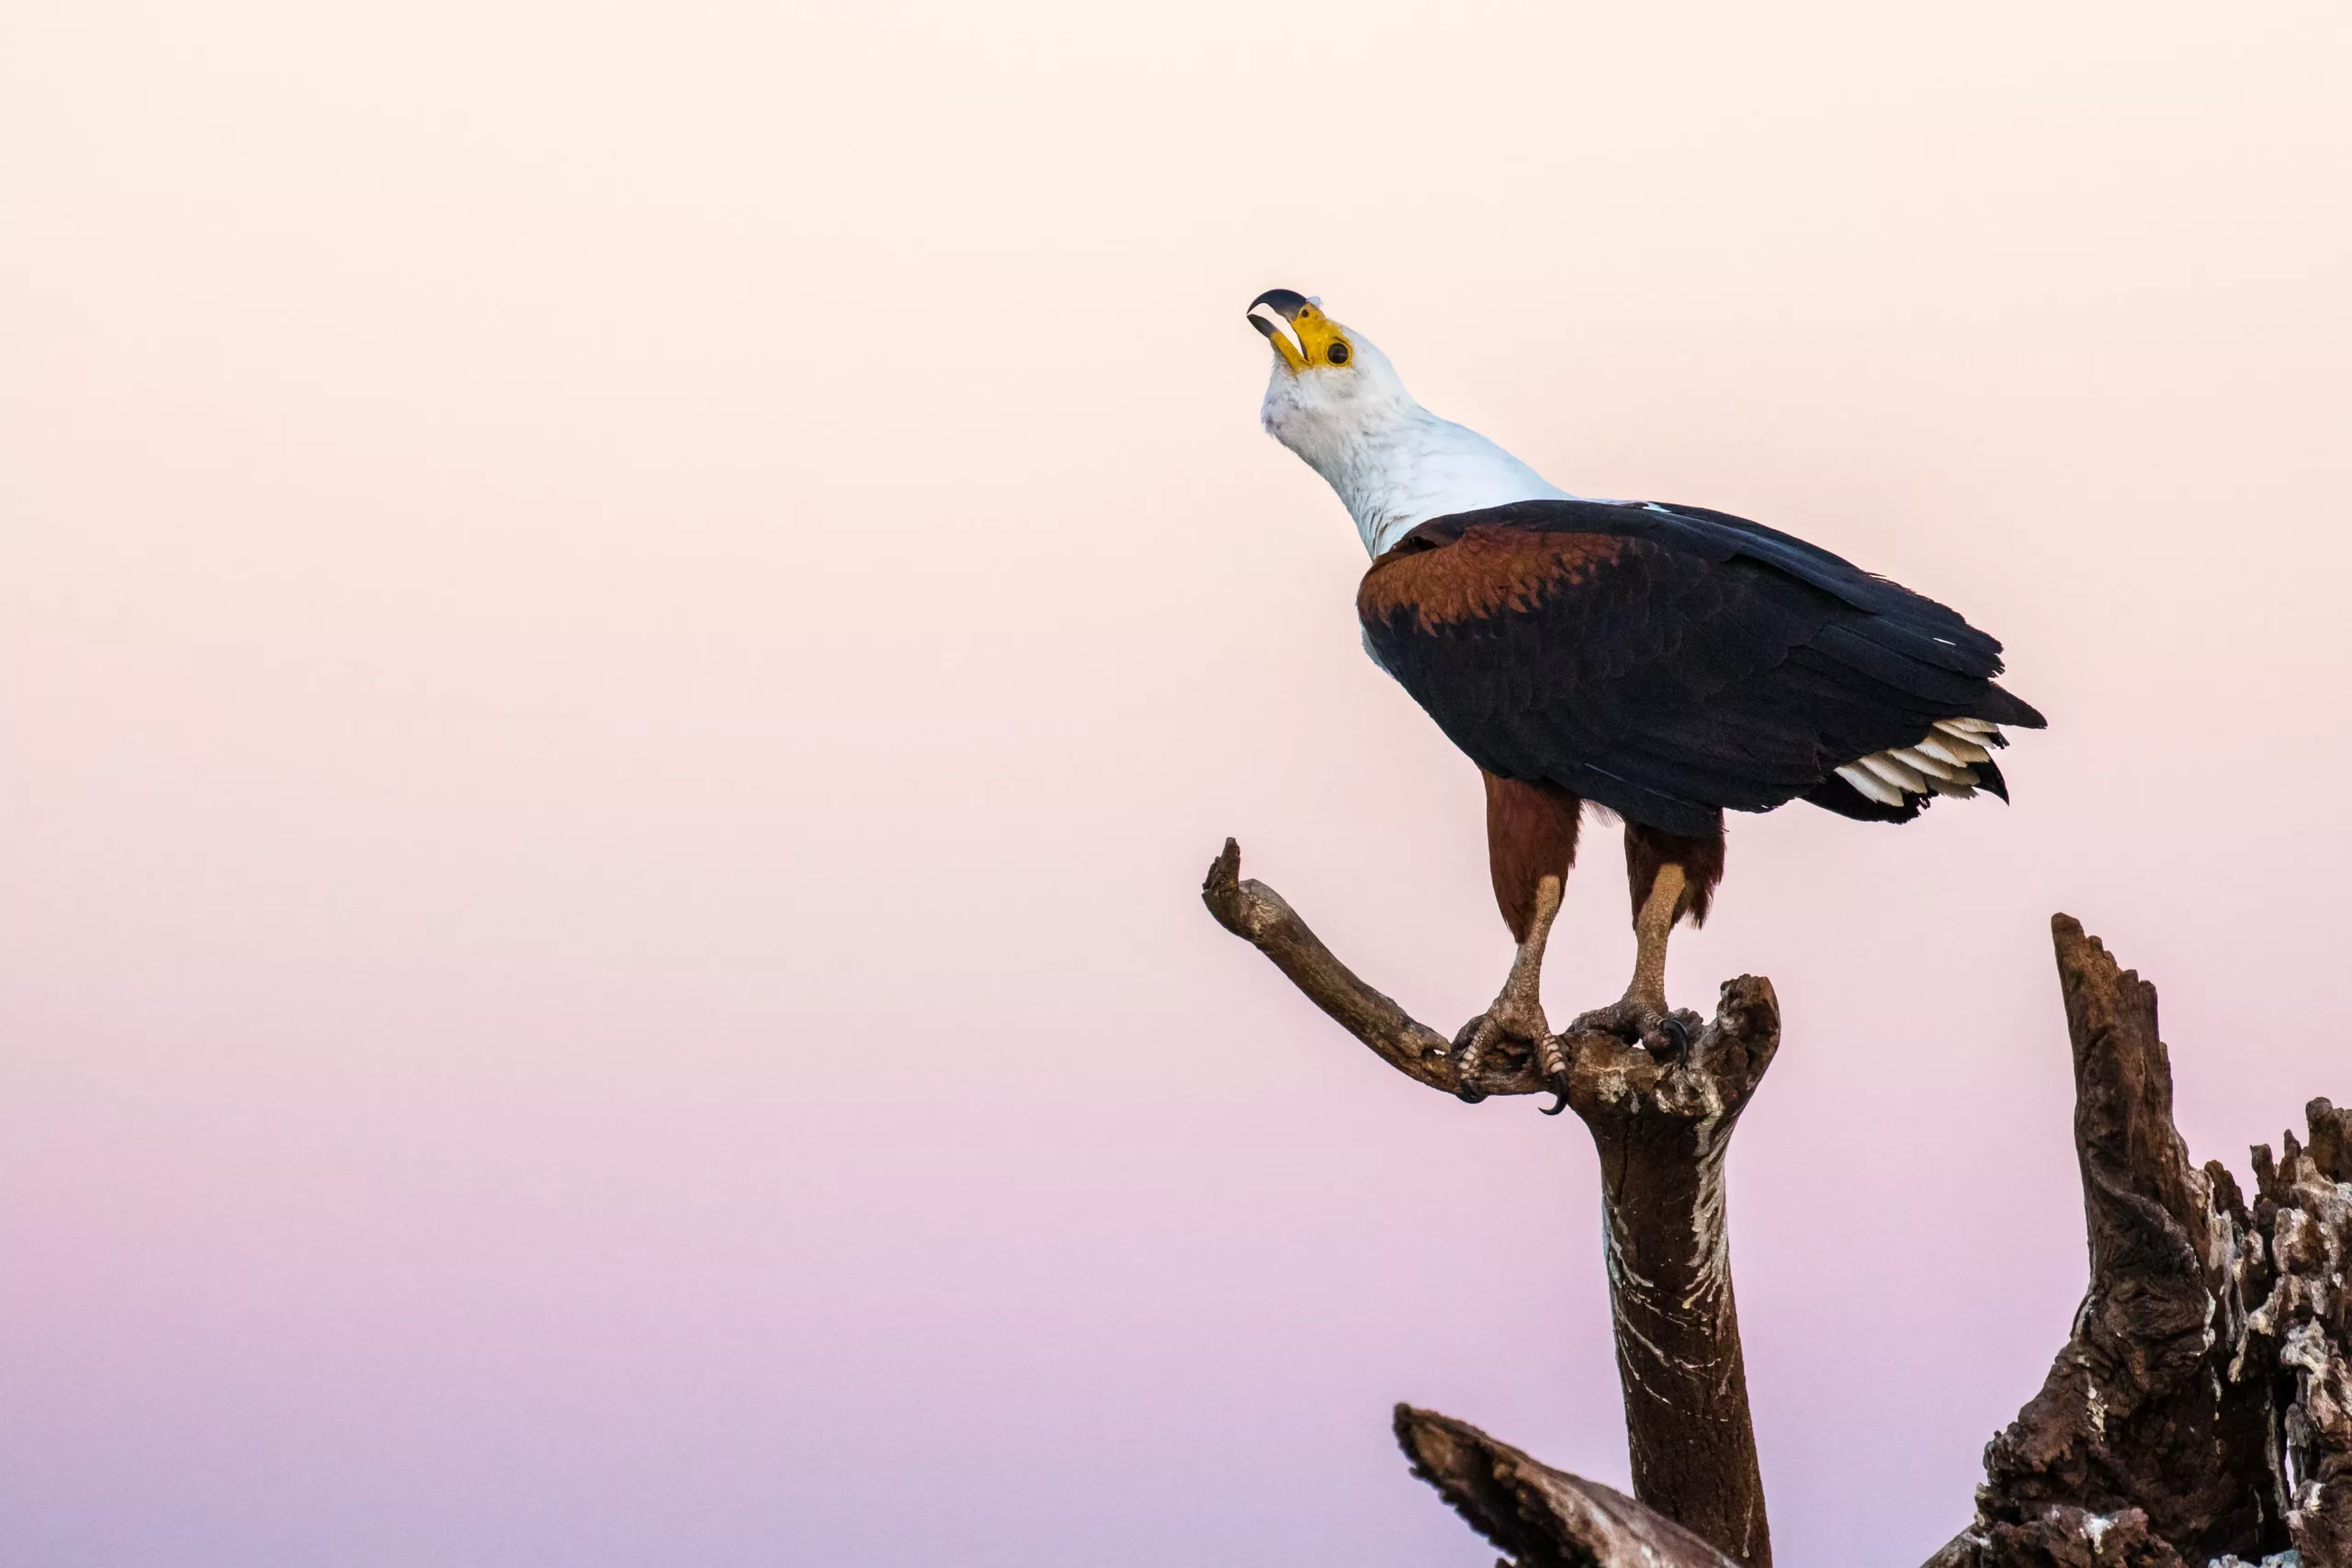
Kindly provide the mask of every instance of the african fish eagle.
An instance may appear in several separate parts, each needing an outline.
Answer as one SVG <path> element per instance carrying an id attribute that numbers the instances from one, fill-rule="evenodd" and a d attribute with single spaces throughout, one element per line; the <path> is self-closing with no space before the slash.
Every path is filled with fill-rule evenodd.
<path id="1" fill-rule="evenodd" d="M 1688 1042 L 1667 1002 L 1663 978 L 1669 931 L 1685 916 L 1702 922 L 1724 864 L 1724 810 L 1768 811 L 1796 798 L 1858 820 L 1908 822 L 1938 796 L 2007 795 L 1991 751 L 2007 744 L 2000 726 L 2042 727 L 2041 715 L 1995 683 L 2001 645 L 1951 610 L 1790 536 L 1716 510 L 1569 495 L 1486 437 L 1422 409 L 1378 348 L 1295 291 L 1264 292 L 1247 313 L 1275 352 L 1261 423 L 1338 491 L 1373 558 L 1356 598 L 1366 649 L 1483 772 L 1492 889 L 1519 950 L 1496 1003 L 1464 1031 L 1462 1081 L 1498 1037 L 1526 1041 L 1555 1083 L 1565 1083 L 1566 1057 L 1540 1007 L 1539 970 L 1589 800 L 1623 818 L 1637 958 L 1623 998 L 1575 1022 L 1679 1050 Z"/>

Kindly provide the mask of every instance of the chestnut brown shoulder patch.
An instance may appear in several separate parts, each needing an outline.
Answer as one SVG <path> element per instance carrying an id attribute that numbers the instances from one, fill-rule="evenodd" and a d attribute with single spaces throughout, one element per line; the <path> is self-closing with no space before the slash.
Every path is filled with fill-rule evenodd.
<path id="1" fill-rule="evenodd" d="M 1533 608 L 1547 593 L 1582 584 L 1595 572 L 1616 563 L 1637 541 L 1606 534 L 1544 532 L 1502 525 L 1480 525 L 1465 528 L 1455 540 L 1432 547 L 1400 547 L 1375 559 L 1360 584 L 1359 616 L 1368 622 L 1410 614 L 1423 631 Z"/>

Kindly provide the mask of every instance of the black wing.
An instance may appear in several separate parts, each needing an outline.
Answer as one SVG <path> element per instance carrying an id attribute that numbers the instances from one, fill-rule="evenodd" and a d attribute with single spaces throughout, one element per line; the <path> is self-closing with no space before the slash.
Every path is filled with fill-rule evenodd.
<path id="1" fill-rule="evenodd" d="M 1835 779 L 1835 769 L 1873 752 L 1917 744 L 1938 719 L 1965 717 L 2038 728 L 2041 716 L 1995 684 L 2000 645 L 1950 609 L 1785 535 L 1722 513 L 1643 503 L 1530 502 L 1424 523 L 1373 564 L 1358 597 L 1368 648 L 1477 763 L 1502 777 L 1550 780 L 1656 829 L 1690 835 L 1712 831 L 1721 809 L 1767 810 L 1802 795 L 1854 815 L 1908 818 L 1917 807 L 1879 807 Z"/>

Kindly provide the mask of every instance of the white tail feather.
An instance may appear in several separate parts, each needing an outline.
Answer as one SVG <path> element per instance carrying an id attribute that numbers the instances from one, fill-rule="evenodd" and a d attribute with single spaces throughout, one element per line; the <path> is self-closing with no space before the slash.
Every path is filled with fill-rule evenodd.
<path id="1" fill-rule="evenodd" d="M 1921 774 L 1885 753 L 1882 752 L 1859 759 L 1860 764 L 1891 784 L 1908 794 L 1927 794 L 1926 781 Z"/>
<path id="2" fill-rule="evenodd" d="M 1902 792 L 1857 764 L 1848 764 L 1837 768 L 1836 773 L 1864 796 L 1878 803 L 1900 808 L 1905 803 L 1905 797 Z"/>
<path id="3" fill-rule="evenodd" d="M 1911 744 L 1864 756 L 1836 769 L 1836 774 L 1870 800 L 1899 809 L 1916 796 L 1931 795 L 1962 798 L 1973 797 L 1981 780 L 1973 765 L 1992 761 L 1986 743 L 2002 744 L 1999 728 L 1990 721 L 1970 718 L 1938 719 L 1925 737 Z"/>
<path id="4" fill-rule="evenodd" d="M 1894 749 L 1887 755 L 1929 779 L 1957 780 L 1965 770 L 1944 759 L 1932 755 L 1921 747 Z"/>
<path id="5" fill-rule="evenodd" d="M 1916 746 L 1916 750 L 1961 766 L 1990 761 L 1990 754 L 1984 747 L 1939 729 L 1932 731 Z"/>

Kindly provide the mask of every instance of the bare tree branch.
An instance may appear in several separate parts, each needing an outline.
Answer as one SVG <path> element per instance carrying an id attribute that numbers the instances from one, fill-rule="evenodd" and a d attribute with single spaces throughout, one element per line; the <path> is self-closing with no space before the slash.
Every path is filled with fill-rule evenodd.
<path id="1" fill-rule="evenodd" d="M 1240 879 L 1238 842 L 1229 838 L 1209 871 L 1202 890 L 1204 903 L 1221 926 L 1251 943 L 1275 964 L 1301 993 L 1396 1069 L 1423 1083 L 1453 1094 L 1461 1088 L 1458 1067 L 1448 1039 L 1409 1016 L 1391 998 L 1365 984 L 1328 949 L 1279 894 L 1261 881 Z M 1543 1089 L 1531 1053 L 1509 1060 L 1501 1051 L 1492 1054 L 1476 1086 L 1493 1095 L 1535 1093 Z"/>
<path id="2" fill-rule="evenodd" d="M 1418 1477 L 1430 1483 L 1471 1526 L 1515 1560 L 1517 1568 L 1735 1568 L 1730 1561 L 1697 1535 L 1612 1488 L 1552 1469 L 1464 1422 L 1400 1404 L 1395 1414 L 1395 1432 Z"/>
<path id="3" fill-rule="evenodd" d="M 1566 1100 L 1591 1132 L 1600 1156 L 1612 1315 L 1637 1497 L 1752 1568 L 1770 1568 L 1769 1532 L 1731 1281 L 1723 1166 L 1730 1134 L 1779 1045 L 1779 1012 L 1770 982 L 1748 976 L 1724 985 L 1716 1014 L 1679 1055 L 1668 1059 L 1611 1035 L 1587 1032 L 1562 1039 L 1569 1071 Z M 1218 921 L 1268 955 L 1301 992 L 1393 1067 L 1434 1089 L 1459 1093 L 1459 1050 L 1344 966 L 1272 887 L 1238 877 L 1238 847 L 1229 840 L 1207 875 L 1203 897 Z M 1488 1096 L 1545 1090 L 1531 1050 L 1490 1050 L 1472 1087 Z"/>

